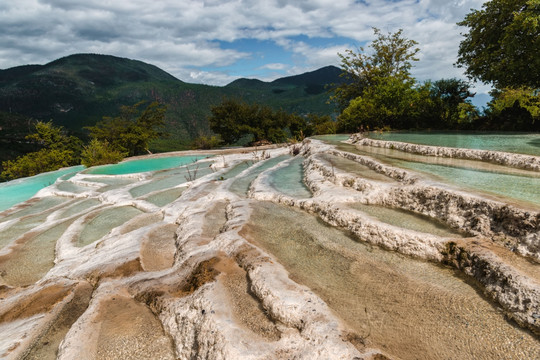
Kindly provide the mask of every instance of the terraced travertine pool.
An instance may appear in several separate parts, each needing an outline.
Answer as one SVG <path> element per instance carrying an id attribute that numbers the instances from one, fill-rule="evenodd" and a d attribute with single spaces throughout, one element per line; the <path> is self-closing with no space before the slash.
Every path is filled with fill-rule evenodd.
<path id="1" fill-rule="evenodd" d="M 440 158 L 408 153 L 401 151 L 389 149 L 384 149 L 367 146 L 357 146 L 340 143 L 336 149 L 376 159 L 386 164 L 418 172 L 429 179 L 481 193 L 485 195 L 498 197 L 505 201 L 520 203 L 529 207 L 540 207 L 540 173 L 534 171 L 512 168 L 486 162 L 451 158 Z"/>
<path id="2" fill-rule="evenodd" d="M 142 174 L 96 174 L 93 170 L 63 176 L 38 196 L 0 213 L 0 332 L 7 335 L 0 342 L 0 357 L 15 358 L 28 354 L 68 359 L 92 356 L 98 358 L 139 358 L 148 354 L 162 358 L 326 358 L 477 359 L 540 359 L 540 222 L 540 195 L 535 190 L 539 172 L 486 162 L 420 155 L 402 151 L 341 143 L 349 136 L 334 135 L 303 142 L 300 156 L 292 156 L 286 147 L 277 147 L 261 154 L 259 149 L 230 151 L 210 159 L 203 156 L 163 168 L 150 161 Z M 360 180 L 367 186 L 350 187 L 351 181 L 342 181 L 337 174 Z"/>
<path id="3" fill-rule="evenodd" d="M 253 215 L 241 234 L 257 245 L 267 249 L 288 271 L 292 279 L 306 285 L 315 292 L 354 329 L 356 333 L 377 348 L 382 348 L 401 359 L 494 359 L 504 352 L 507 359 L 534 358 L 538 353 L 538 342 L 533 335 L 517 328 L 504 319 L 504 314 L 492 306 L 475 285 L 451 269 L 427 262 L 416 260 L 360 242 L 341 230 L 330 227 L 304 212 L 273 204 L 261 202 L 253 205 Z"/>
<path id="4" fill-rule="evenodd" d="M 204 155 L 197 155 L 195 156 L 169 156 L 128 160 L 112 165 L 107 165 L 94 167 L 86 171 L 86 173 L 91 174 L 114 175 L 128 174 L 151 171 L 155 171 L 179 167 L 188 164 L 194 163 L 208 156 Z"/>
<path id="5" fill-rule="evenodd" d="M 24 201 L 30 198 L 43 188 L 53 184 L 58 178 L 68 174 L 69 175 L 80 171 L 85 168 L 82 166 L 77 166 L 41 174 L 32 177 L 14 180 L 8 182 L 0 183 L 0 211 L 7 209 L 16 204 Z"/>
<path id="6" fill-rule="evenodd" d="M 81 165 L 41 174 L 31 177 L 0 183 L 0 211 L 5 210 L 16 204 L 24 201 L 32 197 L 40 190 L 55 183 L 57 179 L 64 180 L 58 186 L 58 190 L 79 193 L 91 190 L 87 187 L 72 183 L 67 181 L 76 174 L 84 170 L 86 168 Z M 188 164 L 192 164 L 198 160 L 206 158 L 207 155 L 202 154 L 194 156 L 164 156 L 146 159 L 127 160 L 117 164 L 95 167 L 85 171 L 89 174 L 116 175 L 162 170 L 173 168 Z M 112 180 L 103 180 L 113 182 L 109 188 L 112 189 L 115 185 L 120 186 L 125 185 L 124 179 Z M 97 179 L 89 181 L 99 181 Z"/>
<path id="7" fill-rule="evenodd" d="M 372 132 L 368 135 L 372 138 L 389 141 L 399 141 L 420 144 L 449 147 L 473 149 L 491 150 L 535 155 L 540 157 L 540 134 L 536 133 L 516 133 L 506 132 L 502 133 L 482 132 L 470 132 L 466 133 L 452 132 L 397 132 L 393 131 L 380 133 L 376 132 Z"/>
<path id="8" fill-rule="evenodd" d="M 402 209 L 397 209 L 376 205 L 368 205 L 361 203 L 351 203 L 347 206 L 367 214 L 383 222 L 399 227 L 425 233 L 433 234 L 437 236 L 444 237 L 457 238 L 466 236 L 466 234 L 461 233 L 441 222 L 439 222 L 435 219 Z"/>
<path id="9" fill-rule="evenodd" d="M 311 192 L 305 185 L 303 181 L 303 163 L 305 159 L 300 156 L 293 159 L 285 166 L 272 171 L 270 177 L 270 185 L 278 191 L 290 196 L 304 198 L 312 196 Z"/>
<path id="10" fill-rule="evenodd" d="M 246 175 L 236 178 L 229 188 L 231 191 L 240 196 L 246 196 L 250 185 L 257 176 L 264 171 L 267 170 L 281 162 L 290 158 L 290 157 L 286 155 L 282 155 L 274 158 L 269 159 L 256 166 L 253 166 L 252 168 Z"/>

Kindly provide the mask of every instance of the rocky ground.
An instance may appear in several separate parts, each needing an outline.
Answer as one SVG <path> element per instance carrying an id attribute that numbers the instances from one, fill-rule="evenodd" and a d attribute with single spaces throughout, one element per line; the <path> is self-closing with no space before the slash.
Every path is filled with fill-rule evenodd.
<path id="1" fill-rule="evenodd" d="M 391 166 L 370 157 L 346 152 L 322 141 L 307 139 L 301 144 L 266 149 L 228 150 L 213 157 L 177 169 L 127 175 L 93 175 L 81 173 L 46 188 L 34 198 L 0 214 L 0 357 L 11 359 L 144 359 L 351 359 L 432 358 L 438 354 L 400 341 L 385 341 L 385 336 L 400 337 L 399 332 L 375 334 L 372 310 L 346 312 L 356 304 L 338 307 L 334 294 L 311 284 L 309 276 L 281 257 L 280 250 L 258 240 L 266 232 L 294 237 L 297 226 L 286 217 L 306 218 L 297 224 L 313 221 L 308 239 L 321 257 L 314 270 L 333 265 L 326 254 L 347 259 L 344 274 L 353 273 L 362 282 L 361 262 L 352 249 L 358 242 L 410 260 L 413 268 L 443 265 L 443 274 L 453 271 L 471 293 L 470 298 L 446 300 L 445 289 L 425 288 L 426 294 L 440 294 L 432 300 L 446 306 L 473 298 L 494 313 L 494 325 L 471 323 L 484 315 L 457 309 L 438 317 L 446 323 L 436 324 L 434 330 L 411 329 L 410 339 L 416 339 L 414 332 L 430 337 L 436 329 L 455 328 L 459 346 L 447 356 L 473 359 L 485 338 L 468 341 L 466 327 L 471 326 L 470 334 L 494 334 L 502 340 L 486 340 L 495 353 L 488 358 L 539 358 L 540 312 L 540 213 L 428 181 L 415 172 Z M 372 205 L 409 212 L 447 226 L 450 236 L 397 227 L 354 208 L 353 204 Z M 380 282 L 403 284 L 417 280 L 408 275 L 387 273 L 385 267 L 373 260 L 369 268 L 380 267 Z M 304 185 L 279 185 L 278 178 L 295 172 L 291 168 L 300 163 Z M 269 202 L 300 213 L 278 218 L 265 215 Z M 343 246 L 321 227 L 324 223 L 345 233 Z M 506 154 L 504 164 L 535 170 Z M 265 221 L 275 221 L 276 229 L 264 230 Z M 449 339 L 432 337 L 435 344 L 443 344 Z M 455 156 L 445 151 L 437 150 L 435 156 Z M 393 294 L 401 290 L 393 287 L 383 290 Z M 472 157 L 491 160 L 473 151 Z M 351 142 L 366 142 L 360 137 L 352 137 Z M 423 288 L 418 285 L 410 285 L 411 292 Z M 423 320 L 408 316 L 406 322 Z"/>

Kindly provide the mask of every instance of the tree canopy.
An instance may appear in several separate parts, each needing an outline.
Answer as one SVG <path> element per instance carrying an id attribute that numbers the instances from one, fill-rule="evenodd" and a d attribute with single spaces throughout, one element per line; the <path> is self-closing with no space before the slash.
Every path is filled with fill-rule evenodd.
<path id="1" fill-rule="evenodd" d="M 438 124 L 430 124 L 430 127 L 449 129 L 457 127 L 460 123 L 470 121 L 469 114 L 463 112 L 467 110 L 473 111 L 473 108 L 468 99 L 474 95 L 470 90 L 470 86 L 466 81 L 454 78 L 449 79 L 441 79 L 433 82 L 430 89 L 431 97 L 434 106 L 433 113 L 440 121 Z"/>
<path id="2" fill-rule="evenodd" d="M 158 102 L 152 102 L 147 107 L 142 110 L 140 109 L 146 102 L 139 102 L 132 106 L 122 106 L 120 115 L 113 117 L 105 117 L 94 126 L 86 128 L 90 131 L 91 138 L 96 139 L 102 142 L 106 142 L 114 149 L 129 156 L 141 155 L 148 152 L 148 145 L 150 141 L 156 139 L 165 135 L 162 130 L 165 124 L 164 116 L 165 118 L 166 107 Z"/>
<path id="3" fill-rule="evenodd" d="M 109 144 L 107 140 L 101 141 L 95 138 L 91 140 L 89 144 L 85 146 L 81 154 L 81 164 L 87 167 L 109 164 L 117 163 L 124 159 L 126 153 L 120 151 Z"/>
<path id="4" fill-rule="evenodd" d="M 479 80 L 486 83 L 491 83 L 497 88 L 525 86 L 538 89 L 540 85 L 540 35 L 540 0 L 493 0 L 484 3 L 481 10 L 472 10 L 459 25 L 468 27 L 469 31 L 460 44 L 457 65 L 466 69 L 466 74 L 472 79 Z"/>
<path id="5" fill-rule="evenodd" d="M 410 72 L 419 50 L 416 41 L 404 38 L 402 30 L 386 35 L 374 28 L 377 38 L 370 46 L 374 52 L 370 55 L 347 50 L 345 55 L 341 55 L 343 76 L 355 81 L 341 85 L 334 90 L 334 98 L 344 106 L 338 120 L 338 129 L 345 132 L 389 127 L 395 129 L 454 129 L 468 126 L 477 116 L 476 110 L 467 98 L 473 96 L 466 81 L 455 79 L 443 79 L 432 82 L 419 83 L 412 77 Z"/>
<path id="6" fill-rule="evenodd" d="M 212 115 L 209 118 L 210 129 L 214 132 L 219 134 L 225 143 L 230 144 L 235 143 L 245 136 L 249 134 L 254 142 L 265 140 L 275 143 L 285 141 L 288 136 L 296 137 L 307 131 L 308 127 L 306 121 L 302 118 L 296 115 L 287 113 L 282 110 L 274 111 L 270 107 L 258 104 L 250 104 L 240 101 L 232 99 L 226 99 L 220 104 L 211 108 Z"/>
<path id="7" fill-rule="evenodd" d="M 540 92 L 529 88 L 507 88 L 503 89 L 496 89 L 491 92 L 492 99 L 488 104 L 488 106 L 483 124 L 479 124 L 479 126 L 495 130 L 520 131 L 540 131 Z"/>
<path id="8" fill-rule="evenodd" d="M 79 164 L 82 145 L 82 141 L 76 137 L 67 135 L 63 128 L 55 126 L 50 122 L 38 122 L 35 126 L 35 133 L 26 136 L 27 140 L 42 148 L 37 151 L 31 152 L 19 157 L 14 160 L 9 160 L 2 163 L 3 171 L 0 177 L 5 180 L 9 180 L 23 177 L 32 176 L 44 172 L 56 170 L 60 168 Z"/>
<path id="9" fill-rule="evenodd" d="M 379 128 L 390 127 L 395 129 L 414 128 L 420 128 L 423 124 L 423 120 L 426 115 L 426 111 L 432 107 L 427 103 L 430 101 L 429 90 L 429 86 L 423 85 L 416 87 L 414 80 L 409 80 L 405 81 L 398 77 L 390 76 L 380 80 L 378 83 L 365 89 L 362 95 L 351 101 L 349 105 L 340 116 L 338 122 L 340 130 L 350 132 L 358 131 L 362 128 L 367 130 Z"/>
<path id="10" fill-rule="evenodd" d="M 412 62 L 417 61 L 416 55 L 420 49 L 414 47 L 418 44 L 416 41 L 407 39 L 403 37 L 403 30 L 401 29 L 394 33 L 383 34 L 379 29 L 373 28 L 376 39 L 368 46 L 373 50 L 371 54 L 364 52 L 364 48 L 360 47 L 357 52 L 349 49 L 345 51 L 345 54 L 338 54 L 341 60 L 342 76 L 347 80 L 333 89 L 333 94 L 332 98 L 342 110 L 348 106 L 350 101 L 362 95 L 364 90 L 379 83 L 383 79 L 391 77 L 405 81 L 410 79 L 410 71 L 412 67 Z"/>

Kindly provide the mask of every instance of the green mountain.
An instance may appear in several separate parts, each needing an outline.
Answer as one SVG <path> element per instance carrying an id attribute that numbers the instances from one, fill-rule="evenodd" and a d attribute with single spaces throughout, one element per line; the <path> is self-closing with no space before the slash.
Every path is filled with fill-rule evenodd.
<path id="1" fill-rule="evenodd" d="M 93 125 L 104 116 L 116 116 L 121 105 L 132 105 L 142 100 L 152 101 L 156 100 L 167 105 L 166 126 L 170 135 L 168 139 L 156 141 L 152 146 L 154 151 L 167 151 L 185 148 L 194 137 L 210 133 L 207 119 L 211 107 L 220 103 L 223 98 L 231 97 L 264 104 L 300 114 L 315 113 L 322 115 L 335 112 L 333 105 L 328 104 L 327 84 L 340 82 L 339 69 L 331 66 L 300 75 L 282 78 L 271 82 L 248 79 L 239 79 L 223 87 L 186 83 L 153 65 L 138 61 L 106 55 L 90 54 L 78 54 L 65 57 L 43 65 L 24 65 L 0 71 L 0 113 L 5 114 L 0 117 L 0 148 L 9 139 L 15 141 L 8 129 L 16 129 L 19 144 L 22 125 L 8 125 L 14 121 L 25 125 L 28 118 L 46 121 L 52 120 L 56 124 L 61 125 L 79 135 L 84 135 L 83 127 Z"/>

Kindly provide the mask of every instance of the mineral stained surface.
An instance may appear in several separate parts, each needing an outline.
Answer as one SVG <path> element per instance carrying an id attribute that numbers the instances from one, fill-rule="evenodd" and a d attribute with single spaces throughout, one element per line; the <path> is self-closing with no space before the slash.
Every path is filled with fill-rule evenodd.
<path id="1" fill-rule="evenodd" d="M 212 157 L 172 169 L 121 175 L 91 174 L 83 172 L 41 190 L 35 197 L 0 213 L 0 359 L 430 359 L 435 358 L 486 359 L 509 359 L 540 358 L 540 211 L 530 204 L 461 188 L 389 162 L 381 156 L 369 156 L 369 149 L 391 148 L 395 151 L 444 158 L 458 158 L 477 162 L 480 170 L 488 161 L 537 179 L 539 158 L 472 150 L 410 146 L 370 140 L 354 134 L 346 144 L 309 138 L 298 144 L 261 148 L 215 151 Z"/>

